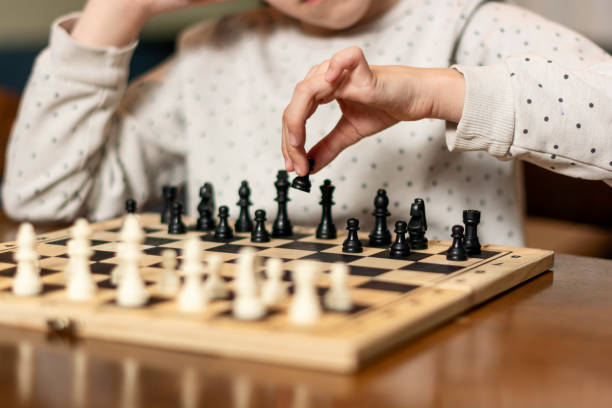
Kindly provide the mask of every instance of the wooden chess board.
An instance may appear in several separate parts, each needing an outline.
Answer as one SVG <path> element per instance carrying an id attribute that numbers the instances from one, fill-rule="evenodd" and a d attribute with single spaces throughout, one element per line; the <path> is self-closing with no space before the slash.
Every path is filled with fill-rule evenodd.
<path id="1" fill-rule="evenodd" d="M 116 248 L 122 219 L 116 219 L 93 224 L 91 269 L 99 288 L 94 301 L 74 302 L 67 299 L 63 270 L 68 262 L 66 242 L 71 237 L 68 229 L 37 236 L 36 248 L 41 257 L 39 261 L 44 288 L 42 294 L 34 297 L 16 297 L 10 291 L 16 267 L 14 242 L 0 244 L 0 323 L 16 326 L 47 330 L 60 328 L 72 335 L 189 351 L 339 372 L 354 372 L 362 364 L 398 344 L 450 319 L 466 310 L 547 270 L 553 264 L 553 251 L 484 245 L 482 255 L 460 262 L 447 261 L 444 253 L 451 242 L 431 240 L 427 250 L 414 250 L 408 259 L 391 259 L 386 248 L 365 247 L 361 254 L 346 254 L 340 249 L 346 233 L 333 240 L 315 239 L 314 228 L 294 227 L 294 235 L 286 239 L 273 239 L 267 243 L 252 244 L 248 234 L 238 234 L 229 242 L 216 242 L 211 234 L 189 230 L 185 235 L 169 235 L 156 214 L 139 214 L 146 233 L 141 271 L 151 296 L 149 303 L 142 308 L 124 308 L 116 305 L 116 288 L 110 283 L 110 273 L 117 263 Z M 318 283 L 318 293 L 323 296 L 329 286 L 329 271 L 332 263 L 340 261 L 350 266 L 349 284 L 356 305 L 350 313 L 324 312 L 319 322 L 310 327 L 297 327 L 289 322 L 287 312 L 289 302 L 270 310 L 265 318 L 254 322 L 239 321 L 233 318 L 231 300 L 214 300 L 200 313 L 180 312 L 175 299 L 162 296 L 155 290 L 161 274 L 161 251 L 170 248 L 177 250 L 180 268 L 181 250 L 186 237 L 194 234 L 201 237 L 204 261 L 207 254 L 219 253 L 224 261 L 221 273 L 231 288 L 239 250 L 246 245 L 254 247 L 258 256 L 282 258 L 286 284 L 292 291 L 291 273 L 302 260 L 316 260 L 322 273 Z M 193 220 L 187 219 L 187 225 L 193 225 Z"/>

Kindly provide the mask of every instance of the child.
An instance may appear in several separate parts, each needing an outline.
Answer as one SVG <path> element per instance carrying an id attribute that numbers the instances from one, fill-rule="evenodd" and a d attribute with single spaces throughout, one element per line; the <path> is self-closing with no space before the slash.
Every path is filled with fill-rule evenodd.
<path id="1" fill-rule="evenodd" d="M 507 63 L 512 66 L 528 54 L 541 65 L 551 58 L 550 73 L 576 75 L 609 60 L 608 55 L 581 36 L 514 6 L 472 0 L 441 2 L 426 0 L 269 0 L 270 6 L 296 20 L 290 20 L 271 10 L 196 27 L 181 36 L 177 54 L 160 69 L 127 87 L 128 65 L 140 27 L 154 14 L 207 1 L 165 0 L 90 0 L 82 13 L 61 18 L 53 24 L 49 47 L 38 57 L 22 101 L 9 148 L 3 191 L 6 210 L 13 217 L 32 220 L 71 219 L 82 214 L 99 220 L 121 214 L 125 199 L 132 196 L 142 205 L 159 200 L 161 185 L 186 183 L 188 207 L 193 215 L 199 186 L 206 180 L 215 184 L 218 204 L 235 204 L 240 180 L 249 179 L 255 208 L 264 208 L 270 219 L 275 213 L 273 177 L 283 162 L 279 147 L 281 116 L 294 87 L 310 68 L 350 45 L 362 48 L 371 64 L 429 67 L 447 67 L 456 62 L 465 66 L 487 65 L 477 82 L 487 99 L 470 102 L 470 74 L 464 69 L 468 86 L 463 121 L 472 103 L 495 106 L 489 118 L 470 118 L 475 127 L 491 137 L 524 127 L 504 111 L 513 107 L 496 96 L 496 88 L 508 96 L 508 82 L 496 82 Z M 502 162 L 481 152 L 453 153 L 445 147 L 445 121 L 436 119 L 390 124 L 407 118 L 401 115 L 353 137 L 353 141 L 376 130 L 385 129 L 350 149 L 312 179 L 315 187 L 328 177 L 336 186 L 334 210 L 339 229 L 344 218 L 357 215 L 366 226 L 370 221 L 376 189 L 387 188 L 394 219 L 407 218 L 414 197 L 426 199 L 430 238 L 448 238 L 450 225 L 461 222 L 461 209 L 482 209 L 481 240 L 492 243 L 523 245 L 520 191 L 512 162 Z M 316 225 L 320 214 L 316 188 L 313 194 L 291 191 L 290 213 L 294 223 Z M 304 135 L 326 136 L 341 115 L 337 105 L 330 104 L 309 120 Z M 587 132 L 603 122 L 606 94 L 600 88 L 584 88 L 590 119 L 584 123 Z M 428 71 L 428 82 L 443 90 L 454 83 L 447 70 Z M 442 108 L 424 116 L 458 120 L 461 111 L 447 112 Z M 529 85 L 532 106 L 543 103 L 542 91 Z M 317 167 L 330 160 L 340 146 L 327 145 L 329 152 Z M 557 108 L 548 114 L 552 121 L 570 112 Z M 287 162 L 288 168 L 304 166 L 303 158 Z M 564 90 L 559 96 L 566 103 L 575 98 Z M 483 148 L 456 142 L 457 147 Z M 313 105 L 303 111 L 310 115 L 317 106 Z M 292 142 L 299 151 L 302 140 Z M 497 156 L 503 150 L 488 150 Z"/>

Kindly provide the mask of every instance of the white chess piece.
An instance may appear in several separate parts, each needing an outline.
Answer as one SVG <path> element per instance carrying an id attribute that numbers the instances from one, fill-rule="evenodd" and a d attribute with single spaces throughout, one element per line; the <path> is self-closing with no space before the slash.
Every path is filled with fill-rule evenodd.
<path id="1" fill-rule="evenodd" d="M 138 217 L 134 214 L 127 214 L 124 218 L 123 224 L 119 234 L 121 242 L 117 244 L 117 253 L 119 260 L 119 264 L 111 271 L 111 283 L 115 285 L 119 285 L 123 275 L 122 264 L 121 260 L 124 256 L 124 252 L 132 248 L 140 252 L 142 242 L 144 239 L 144 233 L 141 227 Z"/>
<path id="2" fill-rule="evenodd" d="M 235 286 L 236 294 L 236 298 L 233 305 L 233 314 L 237 319 L 244 320 L 255 320 L 264 316 L 266 312 L 265 307 L 259 296 L 257 280 L 255 273 L 255 249 L 248 247 L 244 247 L 240 252 L 238 264 L 238 269 Z"/>
<path id="3" fill-rule="evenodd" d="M 312 325 L 318 320 L 321 314 L 321 308 L 317 294 L 316 287 L 316 282 L 318 275 L 318 269 L 315 261 L 304 261 L 297 267 L 294 279 L 295 285 L 295 294 L 289 309 L 289 317 L 291 322 L 297 325 Z"/>
<path id="4" fill-rule="evenodd" d="M 177 264 L 176 255 L 176 251 L 169 249 L 165 249 L 161 252 L 163 272 L 158 286 L 159 293 L 166 296 L 173 296 L 178 293 L 180 286 L 180 280 L 175 271 Z"/>
<path id="5" fill-rule="evenodd" d="M 352 310 L 353 306 L 352 297 L 347 285 L 347 277 L 349 273 L 349 269 L 347 265 L 343 263 L 334 263 L 330 272 L 331 285 L 330 290 L 325 294 L 324 303 L 328 309 L 340 312 L 348 312 Z"/>
<path id="6" fill-rule="evenodd" d="M 88 300 L 93 298 L 97 288 L 92 276 L 89 264 L 89 259 L 92 254 L 90 246 L 91 229 L 88 222 L 84 219 L 78 219 L 72 229 L 72 243 L 69 264 L 70 270 L 68 273 L 69 277 L 67 293 L 69 299 L 80 301 Z"/>
<path id="7" fill-rule="evenodd" d="M 178 300 L 179 309 L 186 312 L 198 312 L 204 310 L 207 302 L 207 299 L 202 282 L 202 276 L 204 271 L 204 267 L 201 260 L 201 247 L 199 238 L 195 236 L 186 241 L 184 251 L 184 261 L 182 270 L 185 277 L 185 281 Z"/>
<path id="8" fill-rule="evenodd" d="M 283 302 L 287 297 L 287 287 L 282 280 L 283 271 L 282 266 L 282 261 L 275 258 L 269 258 L 266 263 L 266 272 L 267 278 L 262 287 L 262 299 L 265 305 L 277 305 Z"/>
<path id="9" fill-rule="evenodd" d="M 36 238 L 33 226 L 29 223 L 24 223 L 20 225 L 17 235 L 17 250 L 15 256 L 17 263 L 17 267 L 12 289 L 14 294 L 18 296 L 31 296 L 39 294 L 42 290 L 42 284 L 40 276 L 40 271 L 38 265 L 38 255 L 35 249 Z"/>
<path id="10" fill-rule="evenodd" d="M 222 264 L 222 260 L 219 254 L 213 254 L 208 257 L 208 276 L 204 286 L 204 289 L 209 299 L 224 299 L 228 298 L 230 292 L 224 279 L 221 277 L 220 272 Z"/>
<path id="11" fill-rule="evenodd" d="M 117 302 L 120 306 L 131 307 L 137 307 L 145 305 L 149 298 L 149 294 L 145 287 L 144 282 L 140 274 L 139 265 L 142 254 L 139 247 L 129 245 L 124 248 L 119 266 L 122 274 L 117 293 Z"/>

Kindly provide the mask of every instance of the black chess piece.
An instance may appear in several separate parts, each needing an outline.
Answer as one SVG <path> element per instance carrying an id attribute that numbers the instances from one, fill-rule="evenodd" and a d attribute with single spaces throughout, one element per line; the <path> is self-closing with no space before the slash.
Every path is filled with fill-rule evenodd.
<path id="1" fill-rule="evenodd" d="M 425 207 L 425 203 L 423 199 L 421 198 L 415 198 L 414 203 L 418 204 L 419 208 L 419 209 L 422 213 L 424 230 L 426 232 L 428 228 L 427 223 Z"/>
<path id="2" fill-rule="evenodd" d="M 277 216 L 273 224 L 272 233 L 272 237 L 277 238 L 291 236 L 292 234 L 292 225 L 287 214 L 287 202 L 291 200 L 288 197 L 288 191 L 289 185 L 287 172 L 283 170 L 279 170 L 277 174 L 275 185 L 277 192 L 275 200 L 278 204 L 278 209 Z"/>
<path id="3" fill-rule="evenodd" d="M 310 158 L 308 160 L 309 165 L 309 169 L 308 173 L 304 176 L 298 176 L 294 178 L 291 187 L 309 193 L 311 189 L 310 172 L 312 171 L 314 164 L 314 160 Z"/>
<path id="4" fill-rule="evenodd" d="M 371 214 L 375 216 L 375 225 L 369 236 L 369 245 L 375 247 L 388 246 L 391 242 L 391 235 L 387 227 L 387 217 L 391 215 L 388 209 L 389 201 L 385 189 L 379 189 L 374 200 L 375 211 Z"/>
<path id="5" fill-rule="evenodd" d="M 211 231 L 216 227 L 216 223 L 213 217 L 213 210 L 211 210 L 210 203 L 212 200 L 212 187 L 210 183 L 206 183 L 200 188 L 199 195 L 201 199 L 199 204 L 197 208 L 199 215 L 196 224 L 196 230 L 201 231 Z"/>
<path id="6" fill-rule="evenodd" d="M 226 206 L 220 206 L 218 211 L 219 223 L 215 230 L 214 236 L 215 240 L 221 241 L 225 241 L 229 240 L 233 238 L 233 231 L 228 222 L 229 212 L 229 208 Z"/>
<path id="7" fill-rule="evenodd" d="M 253 230 L 253 222 L 251 219 L 249 212 L 249 206 L 253 204 L 250 201 L 250 196 L 251 192 L 247 180 L 242 181 L 238 192 L 240 197 L 237 204 L 240 208 L 239 216 L 234 226 L 236 232 L 249 232 Z"/>
<path id="8" fill-rule="evenodd" d="M 130 214 L 134 214 L 136 212 L 137 208 L 137 204 L 135 200 L 133 199 L 127 199 L 125 202 L 125 208 L 126 212 Z"/>
<path id="9" fill-rule="evenodd" d="M 481 254 L 481 245 L 478 238 L 477 233 L 477 227 L 480 222 L 481 213 L 477 210 L 463 210 L 463 220 L 465 227 L 465 236 L 464 245 L 468 256 L 472 256 Z"/>
<path id="10" fill-rule="evenodd" d="M 407 223 L 404 221 L 397 221 L 395 224 L 395 228 L 396 238 L 394 242 L 390 247 L 389 254 L 391 258 L 407 258 L 410 254 L 410 247 L 406 239 L 407 227 Z"/>
<path id="11" fill-rule="evenodd" d="M 348 235 L 346 239 L 343 243 L 342 251 L 349 253 L 359 253 L 363 251 L 362 243 L 359 239 L 357 231 L 359 230 L 359 220 L 355 218 L 351 218 L 347 220 L 347 225 Z"/>
<path id="12" fill-rule="evenodd" d="M 408 224 L 408 229 L 409 235 L 410 245 L 412 249 L 427 249 L 428 245 L 428 241 L 425 235 L 425 227 L 424 216 L 420 208 L 419 204 L 415 202 L 411 206 L 410 214 L 411 218 Z"/>
<path id="13" fill-rule="evenodd" d="M 164 200 L 164 206 L 160 214 L 160 220 L 162 224 L 167 224 L 171 220 L 173 204 L 176 200 L 177 194 L 177 187 L 167 185 L 162 187 L 162 193 Z"/>
<path id="14" fill-rule="evenodd" d="M 265 228 L 266 214 L 264 210 L 260 209 L 255 211 L 255 226 L 251 233 L 251 242 L 259 243 L 270 242 L 270 236 L 268 232 Z"/>
<path id="15" fill-rule="evenodd" d="M 322 195 L 320 203 L 322 207 L 322 217 L 316 231 L 316 238 L 321 239 L 335 239 L 337 236 L 337 231 L 332 218 L 332 207 L 334 204 L 332 196 L 335 188 L 327 178 L 320 187 Z"/>
<path id="16" fill-rule="evenodd" d="M 459 225 L 452 226 L 452 232 L 451 236 L 453 239 L 451 246 L 448 250 L 446 256 L 447 260 L 456 261 L 464 261 L 468 259 L 466 251 L 464 245 L 464 230 L 463 226 Z"/>
<path id="17" fill-rule="evenodd" d="M 187 231 L 185 225 L 182 220 L 183 209 L 183 205 L 179 202 L 174 202 L 172 206 L 172 210 L 168 225 L 168 234 L 183 234 Z"/>

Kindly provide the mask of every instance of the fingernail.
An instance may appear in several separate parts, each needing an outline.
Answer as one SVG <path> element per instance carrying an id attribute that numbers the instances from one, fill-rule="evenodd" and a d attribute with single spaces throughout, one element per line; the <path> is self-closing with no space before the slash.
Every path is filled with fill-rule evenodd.
<path id="1" fill-rule="evenodd" d="M 327 71 L 325 76 L 325 80 L 329 82 L 333 82 L 335 80 L 336 76 L 334 71 L 333 71 L 330 66 Z"/>

